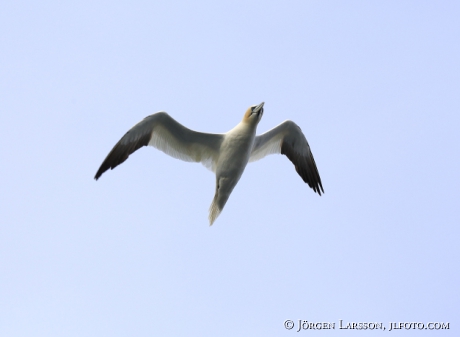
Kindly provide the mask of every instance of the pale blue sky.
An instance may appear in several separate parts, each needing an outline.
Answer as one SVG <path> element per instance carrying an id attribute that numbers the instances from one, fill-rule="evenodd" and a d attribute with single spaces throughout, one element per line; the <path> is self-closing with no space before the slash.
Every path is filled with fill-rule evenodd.
<path id="1" fill-rule="evenodd" d="M 330 322 L 451 322 L 451 330 L 442 332 L 404 331 L 404 335 L 459 335 L 460 290 L 459 264 L 460 136 L 460 3 L 455 1 L 155 1 L 3 1 L 0 10 L 0 116 L 2 152 L 0 206 L 0 336 L 285 336 L 297 334 L 282 327 L 285 319 Z M 311 145 L 326 192 L 321 198 L 305 185 L 285 156 L 273 156 L 249 165 L 215 225 L 208 227 L 207 214 L 214 192 L 214 175 L 199 164 L 183 163 L 149 147 L 138 151 L 123 164 L 94 182 L 93 176 L 110 149 L 130 127 L 149 114 L 163 110 L 188 127 L 205 132 L 226 132 L 239 122 L 247 106 L 266 101 L 264 116 L 258 128 L 261 133 L 290 118 L 301 127 Z M 336 329 L 319 333 L 323 336 L 348 334 Z"/>

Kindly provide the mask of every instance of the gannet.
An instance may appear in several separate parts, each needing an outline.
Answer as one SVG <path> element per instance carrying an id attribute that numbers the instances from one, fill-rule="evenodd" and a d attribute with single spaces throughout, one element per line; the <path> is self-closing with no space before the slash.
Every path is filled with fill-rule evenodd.
<path id="1" fill-rule="evenodd" d="M 206 167 L 214 172 L 216 176 L 216 185 L 214 198 L 209 209 L 209 221 L 211 226 L 223 209 L 229 197 L 240 178 L 248 162 L 259 160 L 270 154 L 283 154 L 287 156 L 304 182 L 318 194 L 324 193 L 321 180 L 309 145 L 299 126 L 292 121 L 287 120 L 263 134 L 256 136 L 256 130 L 264 111 L 263 102 L 258 105 L 251 106 L 245 113 L 241 122 L 225 134 L 216 134 L 197 132 L 187 128 L 162 111 L 148 116 L 131 128 L 118 142 L 103 161 L 94 178 L 98 180 L 103 173 L 109 169 L 113 169 L 124 161 L 134 152 L 144 146 L 150 145 L 175 158 L 190 162 L 200 162 Z"/>

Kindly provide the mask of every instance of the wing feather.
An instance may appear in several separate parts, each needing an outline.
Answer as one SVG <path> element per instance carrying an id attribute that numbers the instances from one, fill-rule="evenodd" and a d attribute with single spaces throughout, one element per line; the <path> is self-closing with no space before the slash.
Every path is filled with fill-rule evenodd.
<path id="1" fill-rule="evenodd" d="M 144 146 L 150 145 L 175 158 L 190 162 L 200 162 L 208 168 L 214 171 L 223 135 L 197 132 L 187 128 L 175 120 L 164 112 L 158 112 L 147 117 L 130 129 L 119 141 L 113 148 L 107 156 L 101 165 L 95 176 L 96 181 L 106 170 L 114 168 L 125 161 L 133 152 Z"/>
<path id="2" fill-rule="evenodd" d="M 293 122 L 288 120 L 282 123 L 276 127 L 263 134 L 256 137 L 253 149 L 250 158 L 250 162 L 261 159 L 270 154 L 282 154 L 287 156 L 289 160 L 293 163 L 297 172 L 304 182 L 308 184 L 314 191 L 320 195 L 324 192 L 321 180 L 314 158 L 307 141 L 299 126 Z"/>

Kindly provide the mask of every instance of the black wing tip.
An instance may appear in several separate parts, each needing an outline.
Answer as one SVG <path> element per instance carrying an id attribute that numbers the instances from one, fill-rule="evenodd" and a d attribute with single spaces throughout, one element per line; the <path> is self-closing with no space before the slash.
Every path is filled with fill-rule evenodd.
<path id="1" fill-rule="evenodd" d="M 94 177 L 95 180 L 97 181 L 102 175 L 104 173 L 109 169 L 107 168 L 105 168 L 102 164 L 101 166 Z"/>
<path id="2" fill-rule="evenodd" d="M 316 193 L 320 196 L 325 193 L 323 188 L 321 180 L 318 174 L 316 178 L 317 179 L 309 179 L 308 175 L 307 177 L 301 176 L 305 183 Z"/>
<path id="3" fill-rule="evenodd" d="M 99 173 L 99 170 L 94 177 L 95 180 L 97 181 L 100 177 L 102 174 L 103 173 Z"/>
<path id="4" fill-rule="evenodd" d="M 104 161 L 101 165 L 94 178 L 97 181 L 104 173 L 110 169 L 114 170 L 113 169 L 127 160 L 130 155 L 131 154 L 141 147 L 147 145 L 149 140 L 150 140 L 150 136 L 148 137 L 141 138 L 141 141 L 127 145 L 121 145 L 120 142 L 115 145 Z"/>
<path id="5" fill-rule="evenodd" d="M 324 191 L 319 173 L 314 159 L 312 154 L 310 152 L 309 157 L 305 157 L 297 153 L 287 144 L 283 142 L 281 149 L 281 154 L 286 155 L 293 164 L 297 173 L 308 186 L 316 193 L 321 196 Z"/>
<path id="6" fill-rule="evenodd" d="M 297 172 L 304 182 L 305 183 L 316 193 L 320 196 L 325 193 L 322 184 L 321 179 L 318 172 L 311 172 L 311 169 L 308 169 L 304 167 L 300 168 L 299 166 L 295 166 Z M 315 168 L 316 170 L 316 165 Z"/>
<path id="7" fill-rule="evenodd" d="M 309 187 L 312 187 L 315 192 L 320 196 L 325 193 L 322 184 L 321 179 L 318 172 L 316 172 L 316 178 L 313 182 L 314 185 Z"/>
<path id="8" fill-rule="evenodd" d="M 148 124 L 140 127 L 138 127 L 139 123 L 125 133 L 125 134 L 115 145 L 104 160 L 94 177 L 96 181 L 109 169 L 113 169 L 124 162 L 131 154 L 140 148 L 149 144 L 153 132 L 153 128 L 149 129 Z M 164 115 L 170 117 L 166 112 L 161 112 L 145 117 L 144 120 L 155 115 L 163 116 Z M 135 132 L 133 136 L 129 136 L 131 132 Z"/>
<path id="9" fill-rule="evenodd" d="M 320 181 L 319 184 L 311 188 L 315 191 L 313 192 L 315 192 L 320 196 L 325 193 L 321 183 Z"/>
<path id="10" fill-rule="evenodd" d="M 319 173 L 316 169 L 316 172 L 315 177 L 313 181 L 313 186 L 311 186 L 315 192 L 319 194 L 319 196 L 320 196 L 325 193 L 323 188 L 321 179 L 319 175 Z M 315 167 L 316 168 L 316 164 Z"/>

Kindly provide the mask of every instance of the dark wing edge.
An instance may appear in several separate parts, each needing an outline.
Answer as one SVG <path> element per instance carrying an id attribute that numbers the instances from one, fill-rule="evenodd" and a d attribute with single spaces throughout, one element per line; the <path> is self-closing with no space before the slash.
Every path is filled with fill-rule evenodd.
<path id="1" fill-rule="evenodd" d="M 285 137 L 282 142 L 281 149 L 281 154 L 285 155 L 293 164 L 297 172 L 304 182 L 308 184 L 310 188 L 321 196 L 324 191 L 319 173 L 316 164 L 315 160 L 311 151 L 308 145 L 308 149 L 306 154 L 301 154 L 296 151 L 294 147 L 295 143 Z"/>
<path id="2" fill-rule="evenodd" d="M 319 173 L 312 153 L 310 149 L 309 144 L 299 126 L 292 121 L 287 120 L 267 132 L 256 137 L 254 147 L 250 158 L 250 162 L 258 160 L 270 154 L 280 153 L 286 156 L 293 164 L 297 172 L 304 182 L 317 193 L 321 195 L 324 191 Z"/>
<path id="3" fill-rule="evenodd" d="M 114 168 L 122 163 L 134 152 L 140 148 L 149 144 L 152 135 L 153 129 L 145 129 L 143 133 L 133 140 L 129 141 L 125 141 L 132 135 L 130 133 L 140 124 L 144 121 L 137 124 L 124 135 L 117 143 L 109 153 L 105 159 L 102 163 L 95 176 L 94 179 L 98 180 L 103 173 L 110 169 L 114 169 Z M 143 120 L 145 121 L 148 117 Z"/>

